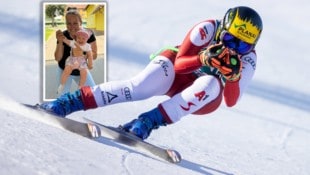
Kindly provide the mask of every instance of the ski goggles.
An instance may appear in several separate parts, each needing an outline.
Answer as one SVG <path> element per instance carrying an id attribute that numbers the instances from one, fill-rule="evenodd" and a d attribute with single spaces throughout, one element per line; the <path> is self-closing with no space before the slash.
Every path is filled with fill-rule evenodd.
<path id="1" fill-rule="evenodd" d="M 250 44 L 243 41 L 237 38 L 225 30 L 224 30 L 221 32 L 220 39 L 224 45 L 225 46 L 229 48 L 234 50 L 235 51 L 239 54 L 246 54 L 253 50 L 255 45 L 254 44 Z"/>

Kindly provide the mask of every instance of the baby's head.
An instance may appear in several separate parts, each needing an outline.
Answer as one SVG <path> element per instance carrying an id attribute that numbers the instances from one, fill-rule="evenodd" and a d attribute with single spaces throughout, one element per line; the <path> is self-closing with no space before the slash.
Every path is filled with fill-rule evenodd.
<path id="1" fill-rule="evenodd" d="M 86 43 L 90 36 L 89 31 L 85 30 L 86 29 L 82 29 L 76 32 L 76 38 L 77 42 L 82 43 Z"/>

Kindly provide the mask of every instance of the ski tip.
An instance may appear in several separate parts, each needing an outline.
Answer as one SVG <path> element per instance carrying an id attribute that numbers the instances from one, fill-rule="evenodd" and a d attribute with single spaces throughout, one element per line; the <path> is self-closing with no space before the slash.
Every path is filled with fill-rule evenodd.
<path id="1" fill-rule="evenodd" d="M 21 103 L 21 105 L 22 105 L 29 108 L 35 109 L 39 108 L 39 104 L 31 104 Z"/>
<path id="2" fill-rule="evenodd" d="M 173 163 L 177 163 L 181 162 L 182 158 L 180 153 L 179 152 L 175 150 L 167 149 L 166 151 L 169 157 L 169 161 Z"/>

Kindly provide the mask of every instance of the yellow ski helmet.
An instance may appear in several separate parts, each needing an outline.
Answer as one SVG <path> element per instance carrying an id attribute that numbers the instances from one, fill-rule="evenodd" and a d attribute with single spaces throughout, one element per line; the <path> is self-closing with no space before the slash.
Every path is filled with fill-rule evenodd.
<path id="1" fill-rule="evenodd" d="M 224 30 L 225 30 L 237 38 L 247 43 L 255 45 L 260 37 L 263 27 L 262 19 L 261 18 L 257 12 L 251 8 L 244 6 L 240 6 L 229 9 L 228 11 L 227 11 L 221 23 L 221 25 L 219 33 L 220 33 Z"/>

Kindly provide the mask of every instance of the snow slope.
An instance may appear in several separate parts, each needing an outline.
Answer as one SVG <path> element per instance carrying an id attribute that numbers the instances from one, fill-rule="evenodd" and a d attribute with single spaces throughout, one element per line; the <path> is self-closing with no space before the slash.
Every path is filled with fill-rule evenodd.
<path id="1" fill-rule="evenodd" d="M 308 11 L 310 3 L 305 0 L 294 2 L 286 0 L 267 1 L 263 0 L 258 2 L 242 0 L 238 1 L 205 1 L 191 0 L 167 1 L 161 0 L 146 2 L 133 0 L 129 3 L 118 0 L 108 1 L 108 80 L 115 80 L 129 78 L 141 71 L 148 62 L 148 55 L 167 45 L 174 45 L 180 42 L 193 24 L 208 18 L 221 18 L 229 7 L 239 5 L 251 5 L 260 12 L 264 22 L 264 31 L 257 48 L 259 62 L 258 62 L 256 74 L 246 93 L 236 107 L 228 108 L 223 104 L 218 111 L 204 117 L 190 116 L 186 117 L 176 124 L 154 131 L 148 141 L 164 146 L 176 149 L 183 154 L 184 161 L 178 165 L 173 165 L 157 159 L 142 151 L 138 151 L 110 140 L 100 140 L 103 144 L 91 141 L 64 130 L 59 127 L 38 121 L 35 113 L 21 107 L 14 101 L 36 103 L 40 101 L 42 88 L 41 73 L 42 60 L 41 1 L 31 0 L 26 3 L 16 0 L 6 2 L 2 2 L 0 8 L 0 39 L 1 55 L 0 118 L 1 122 L 0 137 L 0 174 L 147 174 L 253 174 L 294 174 L 305 175 L 310 174 L 310 91 L 310 84 L 308 80 L 310 60 L 307 53 L 310 23 L 305 22 L 310 18 Z M 75 113 L 70 118 L 80 120 L 85 116 L 110 125 L 119 125 L 132 119 L 142 112 L 151 109 L 166 97 L 155 97 L 150 99 L 133 103 L 121 104 L 100 109 Z"/>

